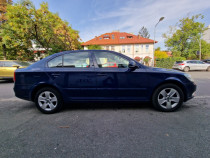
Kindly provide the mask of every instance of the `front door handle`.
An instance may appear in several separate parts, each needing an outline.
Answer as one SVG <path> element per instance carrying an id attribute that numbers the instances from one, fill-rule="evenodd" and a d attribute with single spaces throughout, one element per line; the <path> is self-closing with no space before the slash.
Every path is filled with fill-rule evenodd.
<path id="1" fill-rule="evenodd" d="M 61 75 L 58 73 L 52 73 L 51 75 L 55 77 L 57 77 Z"/>

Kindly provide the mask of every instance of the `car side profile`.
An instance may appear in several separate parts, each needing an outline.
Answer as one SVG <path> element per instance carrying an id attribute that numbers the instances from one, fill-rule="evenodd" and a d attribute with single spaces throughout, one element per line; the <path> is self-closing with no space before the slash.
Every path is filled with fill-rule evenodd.
<path id="1" fill-rule="evenodd" d="M 182 61 L 176 61 L 173 66 L 172 68 L 175 69 L 181 70 L 187 72 L 191 70 L 203 70 L 210 71 L 210 64 L 199 60 L 186 60 Z"/>
<path id="2" fill-rule="evenodd" d="M 67 51 L 54 54 L 45 58 L 40 61 L 35 63 L 28 67 L 23 69 L 17 69 L 15 72 L 15 79 L 14 90 L 16 97 L 27 100 L 33 101 L 40 111 L 48 114 L 58 112 L 64 105 L 64 103 L 69 103 L 79 101 L 128 101 L 151 102 L 156 109 L 167 112 L 174 111 L 180 107 L 181 107 L 182 103 L 192 98 L 196 89 L 196 85 L 188 74 L 174 70 L 170 70 L 164 69 L 147 67 L 124 55 L 116 52 L 103 50 L 79 50 L 77 51 Z"/>

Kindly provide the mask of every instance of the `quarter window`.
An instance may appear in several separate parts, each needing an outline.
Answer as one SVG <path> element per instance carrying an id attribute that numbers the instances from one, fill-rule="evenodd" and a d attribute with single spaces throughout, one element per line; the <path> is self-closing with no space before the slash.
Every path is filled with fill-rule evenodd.
<path id="1" fill-rule="evenodd" d="M 58 67 L 62 67 L 62 56 L 57 56 L 59 57 L 56 57 L 48 62 L 48 67 L 53 68 Z"/>
<path id="2" fill-rule="evenodd" d="M 128 68 L 129 61 L 127 59 L 123 58 L 120 56 L 110 53 L 104 52 L 100 52 L 102 53 L 94 53 L 96 58 L 97 63 L 99 68 Z"/>

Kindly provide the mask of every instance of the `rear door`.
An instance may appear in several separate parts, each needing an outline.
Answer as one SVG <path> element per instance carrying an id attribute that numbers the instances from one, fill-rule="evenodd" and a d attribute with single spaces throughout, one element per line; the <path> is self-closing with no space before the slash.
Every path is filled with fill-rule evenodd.
<path id="1" fill-rule="evenodd" d="M 55 83 L 55 84 L 61 88 L 63 92 L 68 98 L 68 100 L 83 100 L 94 99 L 95 96 L 96 98 L 96 81 L 94 67 L 90 54 L 87 52 L 75 52 L 73 53 L 69 53 L 62 56 L 57 57 L 49 62 L 48 63 L 49 68 L 48 69 L 48 74 Z"/>

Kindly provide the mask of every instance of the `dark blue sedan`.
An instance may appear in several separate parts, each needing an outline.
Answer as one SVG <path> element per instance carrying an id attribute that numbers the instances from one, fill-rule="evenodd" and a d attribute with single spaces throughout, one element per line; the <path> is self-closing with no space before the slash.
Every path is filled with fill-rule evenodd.
<path id="1" fill-rule="evenodd" d="M 110 51 L 100 50 L 79 50 L 77 51 L 67 51 L 51 55 L 32 65 L 26 68 L 16 70 L 14 76 L 15 80 L 14 89 L 16 97 L 27 100 L 34 101 L 39 110 L 44 113 L 54 113 L 62 109 L 64 103 L 67 103 L 77 101 L 128 101 L 151 102 L 156 109 L 168 112 L 178 109 L 182 104 L 184 102 L 192 98 L 196 89 L 196 85 L 188 74 L 172 70 L 147 67 L 122 54 Z"/>

